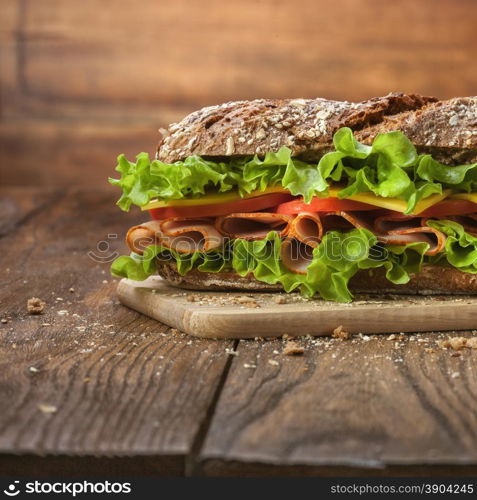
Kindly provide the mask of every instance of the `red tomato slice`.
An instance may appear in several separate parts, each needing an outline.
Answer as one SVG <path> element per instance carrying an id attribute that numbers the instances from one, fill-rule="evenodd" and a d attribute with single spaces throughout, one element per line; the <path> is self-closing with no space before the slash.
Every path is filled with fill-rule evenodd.
<path id="1" fill-rule="evenodd" d="M 253 212 L 277 206 L 294 198 L 290 195 L 281 193 L 275 193 L 273 194 L 265 195 L 254 198 L 244 199 L 218 204 L 184 206 L 156 208 L 149 211 L 153 219 L 159 220 L 171 217 L 203 217 L 225 215 L 236 212 Z"/>
<path id="2" fill-rule="evenodd" d="M 314 197 L 309 204 L 304 203 L 302 198 L 278 205 L 276 212 L 282 214 L 298 214 L 302 212 L 316 212 L 341 211 L 359 211 L 376 210 L 378 207 L 368 204 L 351 200 L 343 199 L 339 199 L 335 197 L 325 198 Z"/>
<path id="3" fill-rule="evenodd" d="M 453 199 L 449 199 L 440 202 L 434 205 L 422 212 L 417 215 L 427 217 L 441 217 L 453 215 L 463 215 L 475 213 L 477 212 L 477 204 L 467 200 Z"/>

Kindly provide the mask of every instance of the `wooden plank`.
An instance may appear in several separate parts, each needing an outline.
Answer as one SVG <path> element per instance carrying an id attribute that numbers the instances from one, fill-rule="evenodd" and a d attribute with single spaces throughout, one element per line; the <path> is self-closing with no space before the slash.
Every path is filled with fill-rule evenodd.
<path id="1" fill-rule="evenodd" d="M 27 221 L 29 217 L 35 213 L 40 211 L 50 204 L 54 203 L 60 194 L 60 191 L 48 190 L 40 191 L 36 188 L 30 187 L 0 187 L 0 238 Z"/>
<path id="2" fill-rule="evenodd" d="M 441 334 L 421 334 L 389 340 L 382 336 L 355 338 L 345 341 L 334 339 L 310 339 L 300 341 L 306 350 L 302 356 L 283 356 L 283 341 L 257 342 L 240 342 L 206 439 L 199 456 L 202 466 L 201 473 L 215 475 L 264 473 L 287 474 L 325 474 L 363 472 L 366 468 L 371 475 L 385 473 L 404 474 L 435 469 L 439 474 L 449 465 L 454 471 L 461 465 L 463 473 L 477 472 L 477 350 L 459 350 L 460 356 L 453 357 L 454 352 L 437 347 L 437 340 L 448 336 Z"/>
<path id="3" fill-rule="evenodd" d="M 183 469 L 185 456 L 190 452 L 212 402 L 228 359 L 226 348 L 233 344 L 191 340 L 188 336 L 172 332 L 167 327 L 120 306 L 113 295 L 117 282 L 108 275 L 108 261 L 115 252 L 125 250 L 120 234 L 141 217 L 138 213 L 121 214 L 109 193 L 102 191 L 68 192 L 32 215 L 20 226 L 0 240 L 2 271 L 0 278 L 0 316 L 9 322 L 0 324 L 0 446 L 2 471 L 8 456 L 15 462 L 14 454 L 96 456 L 104 457 L 127 456 L 150 457 L 149 468 L 160 474 Z M 44 314 L 33 316 L 26 313 L 26 300 L 31 297 L 39 297 L 47 303 Z M 69 471 L 73 469 L 51 459 L 45 470 Z M 108 251 L 96 243 L 101 240 L 110 245 Z M 115 468 L 121 469 L 119 462 L 112 462 Z"/>
<path id="4" fill-rule="evenodd" d="M 211 477 L 311 477 L 330 477 L 334 478 L 349 477 L 382 477 L 386 478 L 395 477 L 451 477 L 475 477 L 477 468 L 472 465 L 413 465 L 409 466 L 393 465 L 380 468 L 345 466 L 322 466 L 292 465 L 284 466 L 253 462 L 215 460 L 213 458 L 195 469 L 195 474 Z"/>
<path id="5" fill-rule="evenodd" d="M 0 470 L 3 477 L 45 478 L 60 477 L 66 478 L 119 477 L 129 478 L 134 477 L 156 477 L 160 475 L 170 477 L 181 477 L 184 473 L 184 458 L 178 455 L 170 456 L 117 456 L 113 457 L 97 456 L 48 455 L 43 456 L 28 454 L 15 455 L 7 454 L 0 454 Z"/>
<path id="6" fill-rule="evenodd" d="M 2 166 L 1 179 L 2 185 L 35 186 L 43 186 L 47 189 L 53 186 L 83 186 L 95 189 L 109 186 L 107 179 L 116 175 L 115 168 L 117 154 L 124 153 L 133 161 L 136 154 L 142 151 L 149 152 L 153 157 L 159 137 L 156 126 L 124 127 L 117 126 L 65 124 L 50 122 L 47 123 L 28 123 L 0 125 L 0 162 Z M 110 192 L 119 197 L 119 189 L 110 187 Z"/>
<path id="7" fill-rule="evenodd" d="M 315 335 L 330 335 L 339 324 L 350 333 L 419 332 L 433 330 L 463 330 L 477 327 L 477 300 L 476 296 L 456 297 L 425 297 L 407 296 L 388 298 L 379 297 L 362 300 L 357 296 L 353 304 L 343 304 L 320 300 L 307 300 L 295 293 L 282 299 L 288 303 L 278 305 L 275 300 L 279 294 L 267 293 L 248 294 L 227 292 L 211 292 L 181 291 L 157 277 L 151 277 L 147 281 L 139 282 L 123 279 L 117 289 L 119 300 L 125 305 L 146 315 L 196 337 L 227 339 L 235 338 L 280 337 L 285 334 L 292 336 Z"/>
<path id="8" fill-rule="evenodd" d="M 473 94 L 477 72 L 474 60 L 477 44 L 473 20 L 477 14 L 477 6 L 473 0 L 440 0 L 426 1 L 400 0 L 398 6 L 379 0 L 340 0 L 335 2 L 304 0 L 298 6 L 285 0 L 244 0 L 237 2 L 208 1 L 206 16 L 202 0 L 171 2 L 143 1 L 139 10 L 134 0 L 122 0 L 115 8 L 105 9 L 101 0 L 86 0 L 80 3 L 51 0 L 18 2 L 16 14 L 6 18 L 16 25 L 3 28 L 2 43 L 13 45 L 18 58 L 16 70 L 4 75 L 4 85 L 6 116 L 46 118 L 81 115 L 85 120 L 108 102 L 112 115 L 116 107 L 133 103 L 144 107 L 149 121 L 163 104 L 184 103 L 191 110 L 199 106 L 235 99 L 258 97 L 321 96 L 357 100 L 395 90 L 418 92 L 446 97 Z M 66 111 L 73 101 L 82 105 Z"/>
<path id="9" fill-rule="evenodd" d="M 203 16 L 203 1 L 175 2 L 143 1 L 139 10 L 134 0 L 122 0 L 115 8 L 105 9 L 101 0 L 79 2 L 6 0 L 2 6 L 2 24 L 0 32 L 0 156 L 2 185 L 100 185 L 111 172 L 118 152 L 126 152 L 130 158 L 141 151 L 154 152 L 158 138 L 157 129 L 205 105 L 246 98 L 299 96 L 359 100 L 394 90 L 436 95 L 442 98 L 475 93 L 477 39 L 474 27 L 477 5 L 473 0 L 400 1 L 398 6 L 379 0 L 301 1 L 299 7 L 285 0 L 226 2 L 215 0 L 208 1 L 208 16 Z"/>

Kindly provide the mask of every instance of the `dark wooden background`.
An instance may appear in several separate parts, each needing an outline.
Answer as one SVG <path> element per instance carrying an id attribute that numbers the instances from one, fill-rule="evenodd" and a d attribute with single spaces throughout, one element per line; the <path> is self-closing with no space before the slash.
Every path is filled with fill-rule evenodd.
<path id="1" fill-rule="evenodd" d="M 213 0 L 81 0 L 2 0 L 0 33 L 1 95 L 0 137 L 1 182 L 5 185 L 100 185 L 111 172 L 117 153 L 124 152 L 131 156 L 142 150 L 153 151 L 157 140 L 157 129 L 199 107 L 228 100 L 254 97 L 311 96 L 356 100 L 397 90 L 435 95 L 441 97 L 476 94 L 477 4 L 474 0 L 333 0 L 237 0 L 233 1 Z"/>

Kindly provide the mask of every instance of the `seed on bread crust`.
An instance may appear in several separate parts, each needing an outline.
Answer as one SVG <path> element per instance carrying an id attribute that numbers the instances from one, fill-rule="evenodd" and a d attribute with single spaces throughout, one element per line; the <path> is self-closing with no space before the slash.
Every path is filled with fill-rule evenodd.
<path id="1" fill-rule="evenodd" d="M 400 123 L 404 124 L 408 123 L 408 119 L 424 107 L 432 107 L 437 99 L 412 94 L 392 93 L 385 96 L 371 99 L 358 103 L 321 99 L 258 99 L 250 101 L 229 102 L 219 105 L 203 108 L 188 115 L 181 122 L 171 125 L 168 130 L 169 135 L 164 134 L 158 148 L 157 158 L 170 164 L 193 154 L 205 156 L 219 156 L 263 154 L 270 151 L 275 151 L 284 145 L 290 147 L 294 155 L 302 155 L 317 159 L 324 153 L 332 149 L 333 132 L 346 125 L 356 131 L 361 131 L 364 139 L 371 140 L 373 127 L 384 123 L 387 117 L 399 117 Z M 417 133 L 423 127 L 418 119 L 415 126 Z M 192 138 L 197 138 L 193 148 L 188 144 Z M 234 141 L 233 133 L 245 139 Z M 408 126 L 412 139 L 413 128 Z"/>

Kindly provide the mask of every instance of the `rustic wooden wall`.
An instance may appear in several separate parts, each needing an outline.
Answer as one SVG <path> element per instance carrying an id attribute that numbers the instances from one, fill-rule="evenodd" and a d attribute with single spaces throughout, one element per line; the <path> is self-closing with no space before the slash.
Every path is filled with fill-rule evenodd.
<path id="1" fill-rule="evenodd" d="M 249 0 L 80 0 L 2 0 L 0 33 L 1 95 L 0 123 L 1 153 L 1 182 L 5 184 L 103 184 L 113 166 L 116 154 L 123 151 L 130 155 L 143 150 L 153 151 L 158 128 L 201 106 L 238 98 L 293 96 L 321 96 L 354 100 L 398 90 L 448 97 L 477 93 L 477 29 L 477 2 L 473 0 Z"/>

